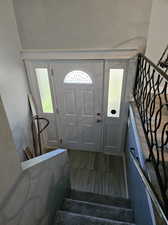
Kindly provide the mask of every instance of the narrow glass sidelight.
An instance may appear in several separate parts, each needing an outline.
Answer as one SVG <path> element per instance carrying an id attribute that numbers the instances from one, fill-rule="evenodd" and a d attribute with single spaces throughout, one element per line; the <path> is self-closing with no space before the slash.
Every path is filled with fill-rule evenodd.
<path id="1" fill-rule="evenodd" d="M 108 100 L 107 113 L 107 117 L 119 117 L 120 115 L 121 96 L 122 92 L 122 87 L 123 79 L 124 69 L 110 69 L 109 72 L 109 79 L 108 96 Z"/>
<path id="2" fill-rule="evenodd" d="M 36 68 L 35 70 L 37 78 L 38 85 L 40 94 L 41 101 L 43 113 L 53 113 L 53 106 L 50 87 L 49 81 L 48 70 L 47 68 Z"/>

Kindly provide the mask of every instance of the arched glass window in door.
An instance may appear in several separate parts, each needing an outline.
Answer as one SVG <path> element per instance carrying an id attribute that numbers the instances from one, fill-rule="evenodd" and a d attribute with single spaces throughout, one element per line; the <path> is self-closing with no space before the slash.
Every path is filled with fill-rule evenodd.
<path id="1" fill-rule="evenodd" d="M 70 72 L 65 76 L 64 81 L 64 83 L 71 84 L 92 84 L 92 80 L 90 76 L 86 73 L 82 71 L 78 70 L 75 70 Z"/>

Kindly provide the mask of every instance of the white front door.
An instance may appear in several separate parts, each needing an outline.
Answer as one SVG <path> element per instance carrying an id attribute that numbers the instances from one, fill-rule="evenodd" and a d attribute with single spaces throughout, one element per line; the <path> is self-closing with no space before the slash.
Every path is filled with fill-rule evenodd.
<path id="1" fill-rule="evenodd" d="M 95 151 L 102 151 L 102 107 L 103 85 L 103 60 L 81 60 L 79 61 L 62 61 L 54 62 L 52 66 L 53 70 L 53 84 L 56 106 L 57 117 L 59 118 L 58 127 L 59 131 L 60 142 L 64 148 L 65 147 L 73 149 L 77 149 Z"/>

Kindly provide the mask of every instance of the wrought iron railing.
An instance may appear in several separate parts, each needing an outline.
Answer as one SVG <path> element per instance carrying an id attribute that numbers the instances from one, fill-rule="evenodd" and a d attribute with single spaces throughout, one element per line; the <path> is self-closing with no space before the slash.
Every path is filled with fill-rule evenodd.
<path id="1" fill-rule="evenodd" d="M 168 217 L 168 75 L 158 66 L 157 66 L 146 57 L 140 54 L 138 57 L 137 72 L 134 89 L 134 98 L 139 112 L 147 142 L 149 149 L 149 157 L 148 159 L 151 163 L 155 171 L 159 186 L 162 200 L 165 211 Z"/>
<path id="2" fill-rule="evenodd" d="M 164 51 L 163 52 L 163 53 L 160 58 L 157 65 L 158 66 L 161 68 L 163 68 L 161 69 L 165 71 L 164 72 L 168 74 L 168 45 L 167 45 Z"/>
<path id="3" fill-rule="evenodd" d="M 42 142 L 41 138 L 42 139 L 41 135 L 44 130 L 48 127 L 50 123 L 48 119 L 43 117 L 41 117 L 38 115 L 34 116 L 32 116 L 32 122 L 31 126 L 32 132 L 33 142 L 34 152 L 34 156 L 36 157 L 43 154 L 42 149 Z M 40 124 L 40 122 L 46 123 L 44 125 Z"/>

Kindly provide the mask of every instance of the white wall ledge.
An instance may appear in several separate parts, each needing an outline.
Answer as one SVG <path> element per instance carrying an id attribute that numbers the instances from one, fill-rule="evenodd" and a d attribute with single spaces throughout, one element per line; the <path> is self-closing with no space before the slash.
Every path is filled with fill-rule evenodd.
<path id="1" fill-rule="evenodd" d="M 119 49 L 115 48 L 117 49 L 92 49 L 66 50 L 37 50 L 34 49 L 30 50 L 21 50 L 21 58 L 26 60 L 57 60 L 84 59 L 130 59 L 138 55 L 138 53 L 143 53 L 145 49 L 139 48 L 132 48 L 126 49 L 128 48 L 121 48 Z"/>
<path id="2" fill-rule="evenodd" d="M 42 155 L 26 161 L 22 162 L 21 165 L 22 169 L 25 170 L 29 168 L 45 161 L 52 158 L 57 156 L 58 155 L 62 154 L 63 153 L 68 151 L 65 149 L 58 149 L 53 151 L 52 151 L 48 153 L 46 153 Z"/>

